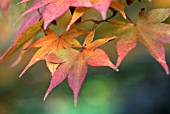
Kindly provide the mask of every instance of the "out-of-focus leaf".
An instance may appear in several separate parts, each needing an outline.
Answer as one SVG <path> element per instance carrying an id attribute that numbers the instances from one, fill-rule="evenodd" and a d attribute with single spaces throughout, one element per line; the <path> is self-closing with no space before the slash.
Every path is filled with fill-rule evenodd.
<path id="1" fill-rule="evenodd" d="M 37 12 L 39 11 L 34 11 L 36 12 L 31 12 L 28 16 L 24 21 L 20 28 L 19 28 L 16 38 L 17 38 L 28 28 L 33 25 L 40 20 L 41 17 L 39 13 Z M 38 3 L 40 0 L 34 0 L 34 4 Z"/>
<path id="2" fill-rule="evenodd" d="M 31 26 L 24 31 L 14 42 L 9 48 L 0 58 L 0 63 L 7 59 L 14 53 L 19 49 L 26 43 L 31 39 L 35 37 L 41 30 L 42 28 L 43 20 L 38 21 L 36 24 L 35 24 L 32 26 Z"/>
<path id="3" fill-rule="evenodd" d="M 0 3 L 0 9 L 5 16 L 8 17 L 9 17 L 9 10 L 10 0 L 1 0 Z"/>

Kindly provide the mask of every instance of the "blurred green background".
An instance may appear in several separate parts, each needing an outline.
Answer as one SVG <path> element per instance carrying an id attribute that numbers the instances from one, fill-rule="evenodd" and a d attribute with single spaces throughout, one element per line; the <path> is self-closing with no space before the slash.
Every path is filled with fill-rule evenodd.
<path id="1" fill-rule="evenodd" d="M 74 107 L 73 98 L 73 94 L 67 83 L 67 79 L 53 90 L 44 102 L 43 98 L 50 81 L 51 77 L 44 61 L 39 62 L 31 67 L 20 79 L 18 77 L 21 72 L 29 61 L 36 49 L 31 49 L 27 51 L 22 60 L 17 66 L 13 67 L 9 66 L 18 58 L 18 52 L 7 61 L 1 64 L 0 65 L 0 114 L 81 114 L 151 114 L 170 114 L 170 78 L 165 73 L 163 69 L 156 60 L 153 59 L 140 43 L 136 49 L 131 52 L 122 63 L 120 67 L 119 66 L 120 71 L 116 72 L 109 68 L 105 67 L 90 67 L 83 85 L 80 92 L 77 107 Z M 13 24 L 19 15 L 31 5 L 31 2 L 25 7 L 22 5 L 18 5 L 19 0 L 11 0 L 10 13 L 10 19 L 8 20 L 2 15 L 0 13 L 0 54 L 2 55 L 13 41 L 16 35 L 18 29 L 23 20 L 18 23 L 19 24 L 13 25 Z M 132 6 L 127 6 L 125 10 L 132 19 L 136 18 L 140 8 L 145 7 L 149 9 L 155 7 L 169 7 L 169 0 L 164 0 L 164 2 L 160 0 L 153 0 L 153 4 L 143 0 L 140 4 L 137 0 Z M 116 62 L 117 55 L 115 49 L 115 41 L 114 41 L 102 46 L 114 63 Z M 96 32 L 96 38 L 100 38 L 106 35 L 107 31 L 112 30 L 104 23 L 99 25 Z M 57 29 L 58 34 L 59 33 L 63 32 L 65 28 L 62 23 L 67 14 L 58 19 L 58 26 L 53 28 Z M 90 10 L 84 15 L 84 19 L 89 18 L 87 14 L 90 13 L 90 18 L 100 18 L 100 16 L 95 10 Z M 170 67 L 170 45 L 165 44 L 167 62 Z M 80 26 L 90 30 L 89 25 L 87 23 Z M 115 18 L 122 19 L 121 15 L 117 14 Z M 170 23 L 170 19 L 166 19 L 166 23 Z M 36 37 L 38 38 L 43 35 L 41 33 Z M 65 26 L 69 22 L 64 21 Z M 125 3 L 124 0 L 121 1 Z"/>

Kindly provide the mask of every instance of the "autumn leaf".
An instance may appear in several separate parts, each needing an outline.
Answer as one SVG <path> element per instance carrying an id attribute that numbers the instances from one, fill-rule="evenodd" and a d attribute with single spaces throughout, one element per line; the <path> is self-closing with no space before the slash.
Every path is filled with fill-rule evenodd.
<path id="1" fill-rule="evenodd" d="M 87 7 L 77 7 L 74 12 L 73 14 L 70 22 L 69 25 L 68 25 L 66 30 L 69 30 L 72 25 L 85 13 L 88 9 Z"/>
<path id="2" fill-rule="evenodd" d="M 60 36 L 55 33 L 55 32 L 50 29 L 48 29 L 44 31 L 48 35 L 41 38 L 27 48 L 31 48 L 35 47 L 40 49 L 34 54 L 34 55 L 27 66 L 26 67 L 21 74 L 20 77 L 23 75 L 28 68 L 37 62 L 43 59 L 44 57 L 44 56 L 57 51 L 57 50 L 62 49 L 68 47 L 81 47 L 81 46 L 77 40 L 74 38 L 79 37 L 77 36 L 87 33 L 84 31 L 75 29 L 71 29 L 68 31 L 64 33 Z M 52 68 L 53 67 L 57 66 L 55 65 L 53 65 L 48 63 L 49 69 L 51 73 L 53 73 Z"/>
<path id="3" fill-rule="evenodd" d="M 70 22 L 69 25 L 68 25 L 66 30 L 70 30 L 69 29 L 84 13 L 90 8 L 84 7 L 77 7 L 74 12 Z M 107 5 L 110 5 L 110 7 L 115 9 L 119 11 L 126 20 L 126 15 L 124 11 L 124 4 L 123 4 L 117 0 L 112 0 L 111 3 L 111 5 L 109 0 L 107 3 L 110 3 Z M 105 9 L 108 9 L 108 7 L 104 7 L 106 8 L 103 8 L 105 13 L 103 13 L 103 15 L 104 17 L 106 13 Z M 102 7 L 103 4 L 102 3 L 99 5 L 102 5 L 97 7 Z M 104 18 L 106 18 L 105 16 Z M 94 3 L 95 5 L 95 2 Z"/>
<path id="4" fill-rule="evenodd" d="M 45 57 L 45 59 L 53 63 L 61 64 L 59 66 L 54 73 L 51 80 L 50 85 L 45 95 L 44 99 L 44 101 L 52 89 L 56 87 L 59 84 L 67 77 L 68 77 L 68 81 L 69 85 L 72 90 L 74 94 L 74 102 L 76 106 L 79 91 L 84 80 L 88 69 L 88 65 L 93 66 L 107 66 L 113 69 L 117 70 L 115 66 L 116 65 L 113 65 L 106 53 L 102 50 L 97 47 L 99 47 L 105 43 L 109 41 L 114 39 L 116 37 L 105 38 L 96 40 L 93 42 L 92 42 L 94 35 L 94 30 L 87 35 L 82 48 L 82 51 L 79 51 L 72 48 L 68 48 L 60 50 Z"/>
<path id="5" fill-rule="evenodd" d="M 53 76 L 56 69 L 59 65 L 58 63 L 54 63 L 47 61 L 46 60 L 46 64 L 52 76 Z"/>
<path id="6" fill-rule="evenodd" d="M 97 11 L 101 13 L 103 19 L 106 19 L 106 14 L 111 2 L 111 0 L 90 0 L 93 5 L 92 7 L 97 10 Z"/>
<path id="7" fill-rule="evenodd" d="M 34 35 L 36 35 L 41 31 L 41 27 L 43 23 L 43 20 L 38 21 L 36 24 L 35 24 L 32 26 L 31 26 L 28 28 L 18 37 L 16 39 L 14 42 L 8 49 L 0 58 L 0 63 L 6 60 L 7 59 L 18 50 L 26 43 L 30 40 L 36 36 Z"/>
<path id="8" fill-rule="evenodd" d="M 93 8 L 100 12 L 102 16 L 103 19 L 106 19 L 106 13 L 110 5 L 111 0 L 80 0 L 82 1 L 76 0 L 59 0 L 61 1 L 55 0 L 43 0 L 34 5 L 26 11 L 19 17 L 17 21 L 18 21 L 25 15 L 45 5 L 47 5 L 44 10 L 42 15 L 44 20 L 44 28 L 46 28 L 50 22 L 51 22 L 59 17 L 63 14 L 68 10 L 70 6 L 77 7 L 84 7 Z"/>
<path id="9" fill-rule="evenodd" d="M 47 5 L 43 12 L 42 17 L 43 15 L 44 23 L 44 28 L 46 28 L 48 24 L 54 20 L 55 19 L 56 19 L 66 12 L 69 8 L 70 6 L 74 6 L 78 7 L 82 6 L 87 7 L 91 6 L 91 4 L 89 0 L 80 0 L 82 1 L 76 0 L 59 0 L 61 1 L 55 0 L 43 0 L 34 5 L 26 11 L 19 17 L 17 21 L 21 19 L 19 18 L 21 18 L 28 13 L 32 12 L 32 11 L 36 10 L 41 7 L 45 5 Z"/>
<path id="10" fill-rule="evenodd" d="M 39 11 L 34 11 L 36 12 L 31 12 L 28 16 L 24 21 L 20 28 L 19 28 L 16 38 L 17 38 L 28 28 L 33 25 L 40 20 L 41 17 L 39 13 L 37 12 Z M 41 0 L 34 0 L 34 3 L 32 4 L 35 4 L 39 2 Z"/>
<path id="11" fill-rule="evenodd" d="M 112 24 L 114 28 L 113 29 L 113 35 L 119 36 L 119 41 L 118 39 L 117 46 L 118 58 L 116 66 L 119 66 L 122 61 L 127 54 L 133 49 L 135 48 L 138 42 L 141 42 L 143 45 L 149 52 L 162 66 L 165 70 L 168 75 L 169 73 L 169 69 L 166 63 L 164 50 L 163 43 L 170 43 L 170 26 L 169 24 L 161 23 L 162 22 L 167 18 L 169 17 L 170 13 L 170 9 L 156 9 L 149 11 L 149 12 L 141 17 L 137 20 L 136 24 L 123 22 L 119 21 L 114 21 Z"/>
<path id="12" fill-rule="evenodd" d="M 0 3 L 0 12 L 1 10 L 3 14 L 7 17 L 9 17 L 9 9 L 10 1 L 8 0 L 1 0 Z"/>
<path id="13" fill-rule="evenodd" d="M 125 19 L 126 19 L 126 15 L 124 11 L 124 4 L 120 2 L 118 1 L 120 0 L 112 0 L 111 5 L 110 3 L 110 7 L 115 9 L 120 12 Z"/>

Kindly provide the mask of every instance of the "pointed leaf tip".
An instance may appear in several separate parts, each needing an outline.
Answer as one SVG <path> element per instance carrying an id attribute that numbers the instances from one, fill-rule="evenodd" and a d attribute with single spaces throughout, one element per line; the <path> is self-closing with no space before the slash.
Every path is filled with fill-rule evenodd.
<path id="1" fill-rule="evenodd" d="M 74 93 L 74 106 L 76 107 L 77 106 L 78 94 L 76 93 Z"/>

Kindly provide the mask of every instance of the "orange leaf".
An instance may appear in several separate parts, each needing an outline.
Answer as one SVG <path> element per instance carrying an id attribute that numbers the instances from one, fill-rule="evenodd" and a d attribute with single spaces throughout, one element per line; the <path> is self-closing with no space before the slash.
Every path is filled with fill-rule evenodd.
<path id="1" fill-rule="evenodd" d="M 46 29 L 48 30 L 45 30 L 45 34 L 46 32 L 47 36 L 45 36 L 36 41 L 35 43 L 30 46 L 29 47 L 29 48 L 36 47 L 40 48 L 34 55 L 29 63 L 23 71 L 20 76 L 21 77 L 26 70 L 31 66 L 37 62 L 43 59 L 44 59 L 45 56 L 51 53 L 53 53 L 60 49 L 62 49 L 68 47 L 73 47 L 71 46 L 77 47 L 81 47 L 80 43 L 75 39 L 78 36 L 82 34 L 83 34 L 87 33 L 81 30 L 73 29 L 71 29 L 60 36 L 58 36 L 55 32 L 50 29 Z M 49 69 L 51 69 L 50 67 Z"/>
<path id="2" fill-rule="evenodd" d="M 120 12 L 125 19 L 126 19 L 126 15 L 124 11 L 124 4 L 120 2 L 117 0 L 112 0 L 112 3 L 111 1 L 110 7 L 114 8 L 115 9 Z"/>

